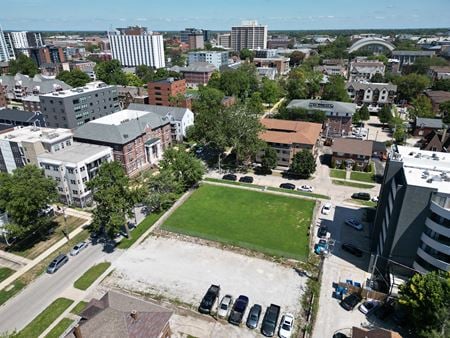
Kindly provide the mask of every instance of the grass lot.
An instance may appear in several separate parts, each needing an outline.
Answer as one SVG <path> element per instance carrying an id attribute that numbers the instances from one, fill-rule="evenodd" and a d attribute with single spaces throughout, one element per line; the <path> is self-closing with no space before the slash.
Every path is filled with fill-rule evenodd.
<path id="1" fill-rule="evenodd" d="M 67 318 L 63 318 L 45 337 L 46 338 L 58 338 L 64 333 L 66 329 L 68 329 L 70 325 L 74 322 L 72 319 Z"/>
<path id="2" fill-rule="evenodd" d="M 365 184 L 346 181 L 336 180 L 332 180 L 332 183 L 336 185 L 347 186 L 357 188 L 366 189 L 370 189 L 376 187 L 373 185 Z"/>
<path id="3" fill-rule="evenodd" d="M 25 283 L 19 279 L 20 280 L 16 280 L 7 287 L 1 290 L 0 291 L 0 305 L 4 304 L 4 303 L 16 294 L 26 286 L 26 283 Z"/>
<path id="4" fill-rule="evenodd" d="M 330 169 L 330 177 L 334 178 L 345 179 L 346 177 L 346 170 L 338 169 Z"/>
<path id="5" fill-rule="evenodd" d="M 8 251 L 15 254 L 25 257 L 29 259 L 33 259 L 37 257 L 46 250 L 57 242 L 64 237 L 63 230 L 66 230 L 67 234 L 71 232 L 80 226 L 85 222 L 85 219 L 80 218 L 72 216 L 67 216 L 67 225 L 64 224 L 64 220 L 63 216 L 58 216 L 54 218 L 54 222 L 57 224 L 52 235 L 48 236 L 48 237 L 36 242 L 35 238 L 29 240 L 25 240 L 14 244 Z"/>
<path id="6" fill-rule="evenodd" d="M 88 303 L 84 301 L 80 301 L 70 312 L 73 314 L 78 315 L 84 310 L 87 304 Z"/>
<path id="7" fill-rule="evenodd" d="M 103 262 L 93 266 L 89 269 L 78 279 L 74 282 L 74 287 L 82 290 L 86 290 L 90 286 L 108 269 L 111 264 L 110 262 Z"/>
<path id="8" fill-rule="evenodd" d="M 355 204 L 358 204 L 363 206 L 376 208 L 377 204 L 376 202 L 371 201 L 367 201 L 355 199 L 348 199 L 347 202 Z"/>
<path id="9" fill-rule="evenodd" d="M 130 239 L 124 238 L 119 242 L 118 248 L 122 249 L 126 249 L 128 248 L 133 244 L 152 226 L 164 213 L 164 211 L 156 213 L 152 213 L 145 218 L 131 233 L 131 237 Z"/>
<path id="10" fill-rule="evenodd" d="M 314 201 L 262 193 L 260 192 L 208 185 L 203 185 L 182 205 L 170 216 L 162 227 L 167 230 L 238 246 L 265 253 L 271 255 L 294 258 L 302 260 L 306 259 L 308 255 L 308 228 L 310 224 L 315 203 Z"/>
<path id="11" fill-rule="evenodd" d="M 58 298 L 52 303 L 42 312 L 30 323 L 14 337 L 17 338 L 22 338 L 37 337 L 41 334 L 73 303 L 73 300 L 68 299 L 64 298 Z"/>
<path id="12" fill-rule="evenodd" d="M 6 267 L 0 267 L 0 282 L 1 282 L 6 279 L 15 272 L 14 270 Z"/>
<path id="13" fill-rule="evenodd" d="M 350 179 L 353 180 L 365 182 L 370 183 L 374 183 L 375 181 L 375 176 L 373 172 L 366 172 L 352 171 L 351 174 Z"/>

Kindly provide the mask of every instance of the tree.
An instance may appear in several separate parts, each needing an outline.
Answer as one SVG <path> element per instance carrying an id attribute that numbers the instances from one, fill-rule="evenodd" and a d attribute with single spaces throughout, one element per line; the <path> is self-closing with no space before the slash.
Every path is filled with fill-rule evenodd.
<path id="1" fill-rule="evenodd" d="M 131 86 L 141 87 L 144 84 L 142 80 L 136 75 L 132 73 L 125 73 L 126 85 Z"/>
<path id="2" fill-rule="evenodd" d="M 435 117 L 435 113 L 433 111 L 432 104 L 430 100 L 427 96 L 423 95 L 421 95 L 412 100 L 412 109 L 409 109 L 409 117 L 410 119 L 414 119 L 416 117 L 433 118 Z"/>
<path id="3" fill-rule="evenodd" d="M 193 105 L 193 111 L 198 114 L 212 109 L 219 110 L 222 105 L 222 101 L 224 98 L 224 93 L 218 89 L 208 86 L 203 86 L 199 88 L 198 93 L 197 99 L 194 100 Z"/>
<path id="4" fill-rule="evenodd" d="M 431 58 L 425 57 L 423 58 L 417 58 L 417 60 L 411 65 L 407 67 L 406 68 L 407 72 L 425 75 L 427 75 L 428 72 L 431 66 L 448 66 L 449 64 L 446 60 L 440 57 L 433 57 Z"/>
<path id="5" fill-rule="evenodd" d="M 71 71 L 63 71 L 59 73 L 56 77 L 59 81 L 60 80 L 73 87 L 82 87 L 86 85 L 87 83 L 91 81 L 91 79 L 89 75 L 78 69 L 74 69 Z"/>
<path id="6" fill-rule="evenodd" d="M 245 63 L 236 69 L 223 71 L 224 72 L 214 74 L 207 85 L 220 90 L 227 96 L 235 96 L 243 100 L 251 96 L 253 92 L 258 91 L 258 82 L 256 68 L 253 64 Z"/>
<path id="7" fill-rule="evenodd" d="M 269 173 L 272 169 L 276 168 L 278 162 L 277 157 L 277 153 L 272 147 L 268 146 L 263 150 L 263 154 L 261 160 L 261 167 L 264 173 L 265 172 Z"/>
<path id="8" fill-rule="evenodd" d="M 305 58 L 305 54 L 299 51 L 295 51 L 291 53 L 289 57 L 290 59 L 289 63 L 290 67 L 294 67 L 300 65 Z"/>
<path id="9" fill-rule="evenodd" d="M 402 144 L 404 141 L 404 137 L 405 139 L 406 132 L 405 128 L 403 124 L 396 124 L 394 128 L 393 138 L 394 138 L 397 143 Z"/>
<path id="10" fill-rule="evenodd" d="M 130 233 L 128 228 L 127 217 L 131 217 L 133 207 L 137 201 L 137 195 L 135 191 L 131 190 L 129 179 L 126 175 L 121 163 L 114 161 L 102 164 L 96 176 L 87 183 L 87 187 L 92 190 L 94 203 L 96 203 L 96 207 L 93 212 L 92 230 L 97 231 L 105 232 L 110 239 L 113 239 L 115 235 L 121 231 L 123 225 L 130 239 Z"/>
<path id="11" fill-rule="evenodd" d="M 154 69 L 146 65 L 140 65 L 136 67 L 135 71 L 136 75 L 142 82 L 147 83 L 154 81 L 154 77 L 155 71 Z"/>
<path id="12" fill-rule="evenodd" d="M 272 105 L 272 104 L 276 103 L 281 96 L 282 95 L 280 86 L 279 85 L 277 81 L 268 79 L 264 77 L 262 81 L 260 92 L 261 92 L 261 97 L 264 102 Z"/>
<path id="13" fill-rule="evenodd" d="M 361 121 L 361 119 L 360 110 L 358 110 L 353 114 L 352 118 L 352 122 L 355 124 L 359 124 Z"/>
<path id="14" fill-rule="evenodd" d="M 450 334 L 449 320 L 450 316 L 450 272 L 432 272 L 423 275 L 419 274 L 414 275 L 408 282 L 400 287 L 400 292 L 399 303 L 405 307 L 409 322 L 416 333 L 421 337 L 429 337 L 436 334 L 440 337 L 448 337 Z"/>
<path id="15" fill-rule="evenodd" d="M 371 77 L 370 82 L 375 83 L 382 83 L 386 80 L 384 80 L 384 76 L 380 73 L 376 72 L 378 73 L 376 73 Z"/>
<path id="16" fill-rule="evenodd" d="M 441 103 L 439 106 L 440 113 L 443 118 L 443 122 L 447 124 L 449 124 L 450 122 L 450 101 L 448 101 Z"/>
<path id="17" fill-rule="evenodd" d="M 246 48 L 245 48 L 241 50 L 239 55 L 241 60 L 250 60 L 250 62 L 252 62 L 255 54 L 254 53 L 254 52 Z"/>
<path id="18" fill-rule="evenodd" d="M 184 189 L 188 189 L 198 183 L 202 178 L 204 174 L 204 167 L 201 161 L 196 158 L 191 152 L 187 152 L 183 146 L 175 148 L 175 147 L 168 149 L 164 152 L 163 157 L 159 164 L 161 172 L 172 175 L 175 179 Z"/>
<path id="19" fill-rule="evenodd" d="M 108 61 L 104 61 L 97 64 L 94 69 L 98 79 L 110 85 L 127 85 L 127 79 L 125 73 L 122 71 L 120 62 L 117 60 L 110 60 Z"/>
<path id="20" fill-rule="evenodd" d="M 290 71 L 289 77 L 286 84 L 287 97 L 289 100 L 298 99 L 306 99 L 308 96 L 308 89 L 306 83 L 306 76 L 304 71 L 300 68 L 295 68 Z"/>
<path id="21" fill-rule="evenodd" d="M 437 90 L 450 91 L 450 79 L 439 79 L 435 81 L 432 88 L 433 90 Z"/>
<path id="22" fill-rule="evenodd" d="M 11 60 L 9 63 L 9 74 L 14 75 L 18 73 L 32 77 L 34 77 L 39 71 L 37 66 L 35 62 L 24 54 L 20 54 L 15 60 Z"/>
<path id="23" fill-rule="evenodd" d="M 398 86 L 397 90 L 399 98 L 405 100 L 410 101 L 416 97 L 426 89 L 430 84 L 428 76 L 412 73 L 404 76 L 397 76 L 392 79 L 394 83 Z"/>
<path id="24" fill-rule="evenodd" d="M 295 154 L 292 160 L 290 167 L 290 172 L 303 178 L 309 178 L 314 171 L 315 173 L 316 165 L 315 159 L 310 150 L 304 149 Z"/>
<path id="25" fill-rule="evenodd" d="M 159 211 L 167 209 L 175 202 L 178 196 L 183 190 L 183 188 L 179 181 L 178 182 L 173 174 L 167 170 L 165 170 L 154 176 L 151 172 L 147 177 L 146 183 L 147 187 L 147 195 L 144 199 L 144 202 L 151 211 Z"/>
<path id="26" fill-rule="evenodd" d="M 324 100 L 337 101 L 346 102 L 350 102 L 350 97 L 349 99 L 348 93 L 345 87 L 345 81 L 343 77 L 339 76 L 330 76 L 329 81 L 324 87 L 322 98 Z"/>
<path id="27" fill-rule="evenodd" d="M 12 174 L 0 173 L 0 209 L 6 211 L 11 222 L 6 226 L 10 236 L 25 237 L 36 231 L 43 234 L 50 224 L 49 218 L 41 214 L 42 210 L 56 201 L 58 196 L 56 188 L 56 182 L 49 178 L 45 177 L 43 170 L 33 165 L 28 165 L 14 170 Z"/>
<path id="28" fill-rule="evenodd" d="M 366 121 L 370 119 L 370 113 L 367 106 L 365 105 L 363 105 L 359 110 L 359 114 L 360 118 L 362 121 Z"/>
<path id="29" fill-rule="evenodd" d="M 247 98 L 246 105 L 246 109 L 250 112 L 254 114 L 262 114 L 264 111 L 263 101 L 259 92 L 254 92 L 248 100 Z"/>
<path id="30" fill-rule="evenodd" d="M 391 111 L 392 109 L 390 105 L 384 105 L 379 112 L 378 116 L 381 123 L 385 125 L 390 123 L 391 122 L 393 118 L 392 111 Z"/>

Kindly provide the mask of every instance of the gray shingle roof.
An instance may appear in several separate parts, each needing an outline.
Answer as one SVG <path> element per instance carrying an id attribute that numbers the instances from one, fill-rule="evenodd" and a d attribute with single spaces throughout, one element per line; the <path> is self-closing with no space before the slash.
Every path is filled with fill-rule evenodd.
<path id="1" fill-rule="evenodd" d="M 297 99 L 290 102 L 287 107 L 288 109 L 297 108 L 301 108 L 309 110 L 318 110 L 336 113 L 334 112 L 354 114 L 356 110 L 356 104 L 344 102 L 335 101 L 315 100 L 309 100 Z"/>
<path id="2" fill-rule="evenodd" d="M 39 121 L 39 126 L 45 126 L 45 121 L 44 117 L 41 113 L 24 111 L 23 110 L 9 109 L 0 109 L 0 119 L 1 123 L 10 124 L 16 124 L 20 125 L 27 124 L 31 124 L 35 121 Z"/>
<path id="3" fill-rule="evenodd" d="M 416 127 L 425 127 L 430 128 L 439 129 L 443 127 L 443 124 L 442 119 L 425 118 L 417 117 L 416 118 Z"/>
<path id="4" fill-rule="evenodd" d="M 166 117 L 169 112 L 173 118 L 177 121 L 181 121 L 184 116 L 189 109 L 185 108 L 175 107 L 163 106 L 143 104 L 131 103 L 128 108 L 128 109 L 132 110 L 145 111 L 154 113 L 162 117 Z"/>
<path id="5" fill-rule="evenodd" d="M 32 92 L 34 88 L 39 88 L 39 93 L 43 94 L 52 92 L 55 90 L 55 86 L 60 86 L 64 90 L 73 88 L 64 82 L 56 79 L 52 79 L 46 78 L 39 74 L 38 74 L 31 78 L 25 75 L 19 74 L 13 75 L 4 75 L 0 76 L 0 84 L 7 87 L 7 91 L 12 90 L 17 82 L 21 82 L 21 86 L 28 88 L 28 92 Z"/>
<path id="6" fill-rule="evenodd" d="M 396 91 L 398 86 L 390 83 L 371 83 L 353 82 L 349 82 L 347 83 L 346 84 L 346 88 L 352 87 L 356 90 L 365 90 L 369 88 L 373 90 L 377 89 L 381 91 L 381 90 L 385 89 L 389 91 Z"/>
<path id="7" fill-rule="evenodd" d="M 190 65 L 186 67 L 182 67 L 174 66 L 171 70 L 182 73 L 185 72 L 212 72 L 218 69 L 214 65 L 204 62 L 195 62 L 190 64 Z"/>

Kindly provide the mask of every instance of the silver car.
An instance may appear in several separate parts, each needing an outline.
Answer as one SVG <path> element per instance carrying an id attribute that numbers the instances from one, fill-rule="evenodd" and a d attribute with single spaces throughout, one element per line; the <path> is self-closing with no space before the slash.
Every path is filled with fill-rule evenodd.
<path id="1" fill-rule="evenodd" d="M 70 253 L 71 256 L 75 256 L 77 255 L 88 246 L 87 242 L 83 242 L 85 241 L 81 242 L 80 242 L 74 246 Z"/>
<path id="2" fill-rule="evenodd" d="M 231 295 L 225 295 L 222 299 L 219 305 L 217 315 L 222 318 L 226 318 L 228 315 L 232 306 L 233 299 Z"/>

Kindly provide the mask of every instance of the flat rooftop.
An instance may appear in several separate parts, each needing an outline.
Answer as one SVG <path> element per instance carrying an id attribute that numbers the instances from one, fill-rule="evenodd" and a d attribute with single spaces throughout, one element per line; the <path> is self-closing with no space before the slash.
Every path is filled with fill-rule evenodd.
<path id="1" fill-rule="evenodd" d="M 74 136 L 70 129 L 56 128 L 45 128 L 30 126 L 26 127 L 17 127 L 12 131 L 4 133 L 0 135 L 0 140 L 5 140 L 17 142 L 33 142 L 54 143 L 68 138 Z"/>
<path id="2" fill-rule="evenodd" d="M 46 153 L 38 155 L 39 158 L 48 160 L 59 161 L 67 163 L 78 163 L 87 160 L 96 155 L 105 156 L 107 152 L 111 152 L 111 148 L 106 146 L 96 145 L 85 143 L 73 142 L 72 145 L 54 153 Z"/>
<path id="3" fill-rule="evenodd" d="M 393 160 L 399 161 L 403 162 L 404 173 L 408 184 L 411 185 L 432 188 L 440 192 L 450 194 L 450 153 L 437 152 L 421 150 L 415 147 L 397 146 L 397 152 L 393 153 Z"/>
<path id="4" fill-rule="evenodd" d="M 135 120 L 149 113 L 148 111 L 141 111 L 137 110 L 125 109 L 106 116 L 100 118 L 92 121 L 91 123 L 111 125 L 120 125 L 131 120 Z"/>
<path id="5" fill-rule="evenodd" d="M 108 85 L 101 81 L 96 81 L 88 83 L 84 86 L 61 91 L 54 91 L 50 93 L 41 95 L 39 96 L 46 97 L 69 97 L 74 95 L 78 95 L 84 93 L 94 92 L 100 89 L 114 87 L 109 85 Z"/>

